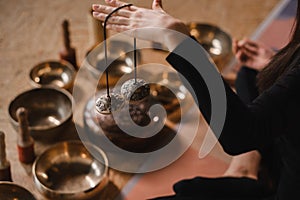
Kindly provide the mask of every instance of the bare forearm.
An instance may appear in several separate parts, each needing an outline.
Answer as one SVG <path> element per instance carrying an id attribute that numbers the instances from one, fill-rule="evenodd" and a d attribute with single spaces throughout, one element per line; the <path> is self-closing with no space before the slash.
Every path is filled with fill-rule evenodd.
<path id="1" fill-rule="evenodd" d="M 134 6 L 130 6 L 129 8 L 125 8 L 119 11 L 111 17 L 107 22 L 106 28 L 118 32 L 123 32 L 131 36 L 141 39 L 147 40 L 164 44 L 167 48 L 171 51 L 185 39 L 189 36 L 189 32 L 187 28 L 183 22 L 169 15 L 162 9 L 160 0 L 154 0 L 153 3 L 152 9 L 141 8 Z M 118 1 L 114 0 L 110 1 L 106 0 L 107 5 L 93 4 L 93 11 L 94 9 L 93 16 L 97 19 L 103 21 L 105 20 L 109 13 L 111 13 L 115 8 L 125 4 L 125 3 Z"/>

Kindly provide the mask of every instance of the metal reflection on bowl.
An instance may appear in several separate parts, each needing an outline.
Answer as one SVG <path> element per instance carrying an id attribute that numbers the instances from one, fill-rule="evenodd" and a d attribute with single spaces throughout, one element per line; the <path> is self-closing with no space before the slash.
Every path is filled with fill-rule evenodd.
<path id="1" fill-rule="evenodd" d="M 42 87 L 40 88 L 34 88 L 23 92 L 17 95 L 10 103 L 8 110 L 10 118 L 11 123 L 17 132 L 18 130 L 19 124 L 17 119 L 16 112 L 18 108 L 23 107 L 28 110 L 28 115 L 29 129 L 33 137 L 38 140 L 45 141 L 49 141 L 56 138 L 62 131 L 69 126 L 73 116 L 72 109 L 72 105 L 73 99 L 70 93 L 63 89 L 55 87 Z"/>
<path id="2" fill-rule="evenodd" d="M 35 86 L 57 86 L 57 87 L 69 90 L 72 88 L 76 73 L 76 71 L 72 64 L 66 61 L 62 61 L 50 60 L 49 61 L 45 61 L 38 64 L 34 66 L 31 70 L 29 74 L 31 81 L 34 85 Z"/>
<path id="3" fill-rule="evenodd" d="M 177 73 L 178 72 L 172 71 L 166 71 L 155 77 L 157 78 L 155 80 L 156 84 L 151 84 L 151 95 L 157 100 L 162 103 L 162 104 L 165 108 L 168 114 L 168 119 L 174 122 L 179 122 L 181 119 L 181 111 L 185 112 L 191 107 L 192 97 L 190 93 L 187 89 L 183 84 L 180 78 Z"/>
<path id="4" fill-rule="evenodd" d="M 107 63 L 106 63 L 104 50 L 104 46 L 105 45 L 101 44 L 92 49 L 87 55 L 84 61 L 84 65 L 96 79 L 99 79 L 98 88 L 101 89 L 106 86 L 106 78 L 104 73 L 107 69 L 109 72 L 109 85 L 113 87 L 124 74 L 129 74 L 133 71 L 134 65 L 133 45 L 125 41 L 117 40 L 107 40 L 107 48 L 108 52 L 107 57 Z M 141 55 L 139 51 L 137 51 L 137 62 L 141 61 Z M 105 65 L 108 64 L 108 66 Z"/>
<path id="5" fill-rule="evenodd" d="M 80 141 L 69 141 L 56 144 L 44 151 L 35 161 L 32 168 L 34 180 L 34 182 L 39 192 L 49 199 L 68 199 L 73 200 L 90 198 L 98 194 L 106 185 L 108 180 L 107 176 L 108 170 L 108 161 L 105 153 L 99 148 L 89 143 L 83 143 Z"/>
<path id="6" fill-rule="evenodd" d="M 197 40 L 209 54 L 212 58 L 218 68 L 221 72 L 225 69 L 233 57 L 232 50 L 232 39 L 230 35 L 224 31 L 219 27 L 214 25 L 204 23 L 200 23 L 192 22 L 193 23 L 188 23 L 187 26 L 190 30 L 190 34 L 196 38 Z"/>

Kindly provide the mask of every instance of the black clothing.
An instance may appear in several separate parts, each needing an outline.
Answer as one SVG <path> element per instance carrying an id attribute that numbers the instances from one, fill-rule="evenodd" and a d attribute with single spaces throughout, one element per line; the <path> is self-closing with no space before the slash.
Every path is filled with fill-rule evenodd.
<path id="1" fill-rule="evenodd" d="M 264 187 L 256 180 L 248 178 L 235 178 L 227 177 L 213 178 L 195 177 L 197 178 L 187 180 L 183 180 L 179 182 L 174 185 L 174 191 L 178 194 L 182 196 L 186 196 L 192 194 L 195 196 L 207 197 L 222 198 L 226 197 L 229 198 L 239 198 L 247 196 L 252 198 L 260 196 L 262 197 L 266 195 L 265 192 Z M 189 187 L 192 185 L 199 186 L 197 187 Z"/>
<path id="2" fill-rule="evenodd" d="M 279 184 L 276 193 L 276 199 L 283 200 L 290 200 L 300 196 L 300 125 L 299 121 L 300 107 L 300 55 L 297 55 L 289 68 L 288 72 L 284 75 L 269 89 L 260 95 L 251 103 L 246 106 L 241 100 L 224 81 L 224 85 L 226 93 L 227 103 L 226 117 L 224 125 L 219 141 L 226 152 L 230 154 L 235 155 L 252 150 L 259 150 L 262 155 L 270 144 L 279 143 L 280 159 L 282 163 L 280 170 Z M 185 51 L 196 45 L 194 40 L 187 40 L 182 43 L 167 57 L 167 61 L 178 71 L 185 77 L 195 92 L 199 108 L 205 119 L 209 124 L 211 115 L 211 102 L 209 92 L 203 79 L 197 69 L 205 66 L 192 66 L 185 58 L 192 56 L 198 59 L 195 53 Z M 189 186 L 197 188 L 197 183 L 196 185 L 191 182 Z M 215 127 L 211 124 L 211 128 L 214 132 Z M 181 194 L 179 189 L 176 193 Z M 187 85 L 188 90 L 192 88 Z"/>
<path id="3" fill-rule="evenodd" d="M 235 83 L 236 92 L 242 101 L 246 104 L 248 104 L 252 102 L 259 94 L 258 89 L 256 85 L 256 77 L 258 73 L 256 70 L 248 68 L 249 67 L 244 66 L 242 67 L 241 67 L 237 75 L 237 77 Z"/>
<path id="4" fill-rule="evenodd" d="M 227 177 L 213 178 L 195 177 L 197 178 L 187 180 L 183 180 L 179 182 L 174 185 L 174 190 L 177 195 L 164 197 L 155 198 L 155 200 L 180 199 L 190 199 L 213 200 L 249 200 L 260 199 L 260 197 L 266 196 L 264 187 L 257 181 L 253 179 L 247 178 L 233 178 Z"/>

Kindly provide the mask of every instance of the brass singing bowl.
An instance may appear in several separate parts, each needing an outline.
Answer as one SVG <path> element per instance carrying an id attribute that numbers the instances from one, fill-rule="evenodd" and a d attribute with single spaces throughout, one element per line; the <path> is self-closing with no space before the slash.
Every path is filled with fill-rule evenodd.
<path id="1" fill-rule="evenodd" d="M 16 200 L 21 199 L 32 200 L 36 200 L 36 199 L 33 194 L 23 187 L 17 184 L 12 182 L 0 181 L 0 199 L 3 200 Z"/>
<path id="2" fill-rule="evenodd" d="M 163 104 L 168 114 L 168 119 L 174 122 L 178 122 L 181 120 L 181 116 L 182 112 L 187 112 L 190 108 L 192 104 L 192 96 L 188 90 L 183 84 L 180 78 L 176 72 L 172 71 L 166 71 L 156 76 L 155 82 L 158 84 L 152 84 L 151 87 L 151 95 L 157 100 Z"/>
<path id="3" fill-rule="evenodd" d="M 74 66 L 70 63 L 66 61 L 62 61 L 50 60 L 49 61 L 45 61 L 38 64 L 34 66 L 31 70 L 29 74 L 31 82 L 33 85 L 38 87 L 45 86 L 57 86 L 57 87 L 69 90 L 72 88 L 74 81 L 76 73 Z"/>
<path id="4" fill-rule="evenodd" d="M 99 88 L 104 88 L 106 85 L 106 80 L 105 71 L 108 70 L 109 72 L 109 86 L 113 86 L 118 82 L 119 78 L 126 74 L 130 74 L 134 68 L 134 60 L 133 45 L 125 41 L 117 40 L 107 40 L 107 62 L 108 66 L 106 66 L 104 47 L 103 43 L 97 46 L 90 51 L 89 52 L 86 57 L 83 64 L 91 73 L 96 79 L 99 79 Z M 141 59 L 141 53 L 137 50 L 137 54 L 136 58 L 138 63 Z"/>
<path id="5" fill-rule="evenodd" d="M 32 168 L 34 182 L 39 192 L 49 199 L 67 199 L 74 200 L 91 198 L 99 193 L 106 185 L 108 181 L 108 161 L 105 153 L 99 148 L 89 143 L 83 143 L 80 141 L 68 141 L 55 144 L 42 153 L 35 161 Z"/>
<path id="6" fill-rule="evenodd" d="M 218 68 L 221 72 L 225 69 L 233 57 L 232 50 L 232 39 L 230 35 L 224 31 L 219 27 L 214 25 L 204 23 L 200 23 L 192 22 L 187 24 L 187 26 L 189 30 L 191 35 L 194 36 L 197 40 L 209 54 L 212 58 Z"/>
<path id="7" fill-rule="evenodd" d="M 39 88 L 34 88 L 23 92 L 19 94 L 11 101 L 8 109 L 11 123 L 17 132 L 19 128 L 18 118 L 17 120 L 16 112 L 18 108 L 23 107 L 28 110 L 28 117 L 29 129 L 34 139 L 44 141 L 50 141 L 56 138 L 64 132 L 65 128 L 67 128 L 72 120 L 72 105 L 73 99 L 70 93 L 66 90 L 54 87 L 43 87 Z"/>

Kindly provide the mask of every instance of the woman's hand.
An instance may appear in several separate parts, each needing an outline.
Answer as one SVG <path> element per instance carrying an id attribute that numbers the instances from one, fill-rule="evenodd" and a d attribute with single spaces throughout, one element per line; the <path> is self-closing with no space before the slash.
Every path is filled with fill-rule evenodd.
<path id="1" fill-rule="evenodd" d="M 130 6 L 129 8 L 125 8 L 118 11 L 112 16 L 110 18 L 107 23 L 107 28 L 118 32 L 122 32 L 126 31 L 126 33 L 137 38 L 161 43 L 167 46 L 171 51 L 176 46 L 183 40 L 185 35 L 189 36 L 189 32 L 185 24 L 179 20 L 167 14 L 163 9 L 161 0 L 154 0 L 152 5 L 152 9 L 141 8 L 134 6 Z M 120 1 L 114 0 L 106 0 L 106 5 L 94 4 L 92 7 L 94 12 L 93 13 L 94 18 L 99 20 L 104 21 L 108 14 L 110 13 L 117 7 L 124 5 L 125 3 Z"/>
<path id="2" fill-rule="evenodd" d="M 260 43 L 252 41 L 248 39 L 244 39 L 239 41 L 235 40 L 233 43 L 233 51 L 235 55 L 235 56 L 240 63 L 250 68 L 260 71 L 268 64 L 275 53 L 274 50 Z"/>

